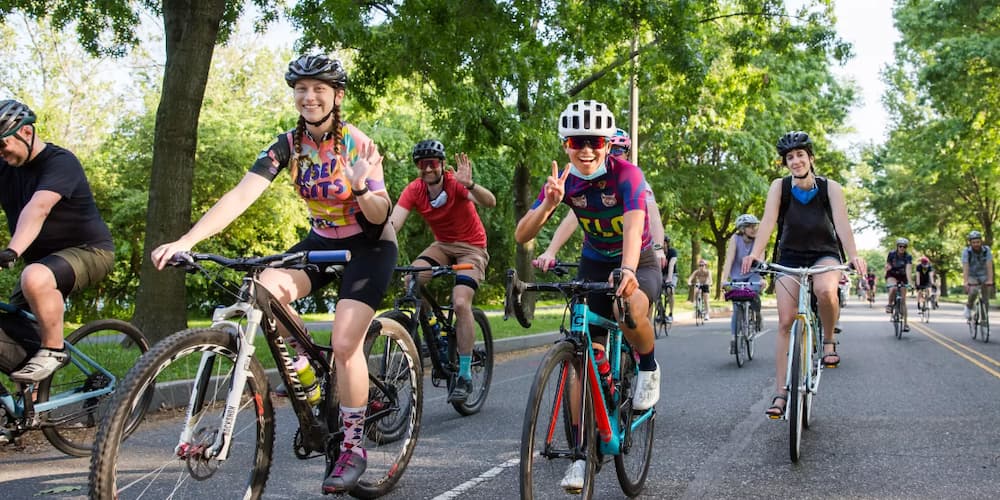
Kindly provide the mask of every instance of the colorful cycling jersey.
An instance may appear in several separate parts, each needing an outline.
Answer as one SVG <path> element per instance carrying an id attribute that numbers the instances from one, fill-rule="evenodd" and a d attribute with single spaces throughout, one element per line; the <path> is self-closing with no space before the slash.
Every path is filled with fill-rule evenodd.
<path id="1" fill-rule="evenodd" d="M 301 151 L 306 158 L 300 159 L 297 178 L 293 182 L 296 190 L 306 203 L 311 226 L 318 229 L 346 227 L 359 224 L 357 217 L 361 211 L 344 171 L 344 164 L 358 160 L 359 146 L 372 143 L 370 138 L 351 124 L 342 122 L 339 157 L 336 152 L 332 133 L 325 134 L 318 145 L 308 132 L 302 132 Z M 272 181 L 282 169 L 288 168 L 293 151 L 293 130 L 278 136 L 276 141 L 260 153 L 250 171 Z M 372 178 L 367 179 L 367 187 L 373 192 L 385 191 L 380 158 L 371 168 Z"/>
<path id="2" fill-rule="evenodd" d="M 606 159 L 607 173 L 595 179 L 585 180 L 570 174 L 566 180 L 563 202 L 573 210 L 584 233 L 582 257 L 607 262 L 619 261 L 622 255 L 623 235 L 623 213 L 635 210 L 642 210 L 644 214 L 641 249 L 646 250 L 651 247 L 649 219 L 646 210 L 646 186 L 642 172 L 634 165 L 624 160 L 610 156 Z M 545 192 L 543 187 L 531 209 L 537 208 L 545 198 Z"/>

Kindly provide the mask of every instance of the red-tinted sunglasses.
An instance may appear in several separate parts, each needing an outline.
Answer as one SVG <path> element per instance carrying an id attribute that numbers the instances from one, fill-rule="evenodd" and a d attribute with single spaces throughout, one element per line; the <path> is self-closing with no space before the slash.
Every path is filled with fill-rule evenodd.
<path id="1" fill-rule="evenodd" d="M 566 138 L 565 143 L 566 147 L 573 149 L 583 149 L 588 146 L 594 149 L 602 149 L 607 145 L 608 141 L 606 137 L 600 136 L 570 136 Z"/>

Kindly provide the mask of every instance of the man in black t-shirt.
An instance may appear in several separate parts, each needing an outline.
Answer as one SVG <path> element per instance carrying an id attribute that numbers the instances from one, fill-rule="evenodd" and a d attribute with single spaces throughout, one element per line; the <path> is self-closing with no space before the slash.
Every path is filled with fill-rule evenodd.
<path id="1" fill-rule="evenodd" d="M 672 322 L 672 318 L 674 307 L 674 290 L 678 281 L 676 273 L 676 265 L 678 257 L 677 251 L 671 245 L 671 241 L 669 236 L 665 234 L 663 248 L 665 251 L 665 265 L 662 270 L 664 279 L 664 292 L 667 293 L 666 288 L 669 284 L 669 313 L 667 319 L 668 322 Z"/>
<path id="2" fill-rule="evenodd" d="M 0 205 L 5 213 L 11 238 L 6 248 L 0 252 L 0 268 L 12 268 L 18 259 L 24 259 L 25 266 L 9 302 L 33 312 L 38 321 L 40 346 L 20 369 L 10 374 L 13 379 L 24 382 L 39 382 L 70 361 L 63 342 L 63 319 L 65 298 L 69 293 L 91 286 L 109 274 L 113 266 L 114 246 L 110 231 L 100 215 L 81 164 L 71 152 L 53 144 L 46 143 L 39 138 L 35 125 L 36 116 L 26 105 L 14 100 L 2 100 L 0 104 Z"/>

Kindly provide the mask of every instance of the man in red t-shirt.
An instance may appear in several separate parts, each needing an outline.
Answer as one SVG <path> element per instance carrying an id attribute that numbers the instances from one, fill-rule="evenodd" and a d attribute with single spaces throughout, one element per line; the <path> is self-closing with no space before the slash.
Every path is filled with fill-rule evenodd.
<path id="1" fill-rule="evenodd" d="M 456 329 L 459 358 L 459 372 L 448 398 L 448 402 L 465 402 L 471 390 L 471 355 L 474 344 L 474 321 L 472 311 L 473 298 L 479 283 L 484 277 L 489 258 L 486 248 L 486 233 L 474 204 L 492 207 L 496 205 L 495 196 L 487 189 L 472 180 L 471 165 L 465 153 L 456 155 L 457 171 L 446 170 L 444 145 L 436 140 L 423 140 L 413 148 L 412 156 L 420 175 L 405 188 L 392 212 L 389 222 L 398 232 L 411 210 L 415 210 L 426 220 L 436 240 L 413 261 L 414 266 L 446 265 L 460 263 L 471 263 L 474 269 L 458 271 L 451 301 L 456 314 Z M 430 278 L 428 273 L 419 277 L 422 282 Z"/>

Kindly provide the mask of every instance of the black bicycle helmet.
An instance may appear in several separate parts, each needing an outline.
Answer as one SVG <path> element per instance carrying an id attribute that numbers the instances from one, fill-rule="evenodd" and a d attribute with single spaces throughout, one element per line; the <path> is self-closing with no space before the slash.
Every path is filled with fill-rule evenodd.
<path id="1" fill-rule="evenodd" d="M 290 87 L 294 87 L 295 83 L 301 79 L 310 78 L 325 82 L 336 88 L 345 88 L 347 81 L 347 74 L 339 60 L 331 59 L 324 55 L 304 55 L 289 63 L 288 70 L 285 75 L 285 80 Z"/>
<path id="2" fill-rule="evenodd" d="M 796 149 L 805 149 L 811 156 L 813 147 L 812 141 L 806 133 L 801 131 L 794 131 L 787 133 L 780 138 L 776 145 L 779 154 L 782 158 L 789 152 Z"/>
<path id="3" fill-rule="evenodd" d="M 428 139 L 419 142 L 415 145 L 412 151 L 412 158 L 414 163 L 418 163 L 421 159 L 432 158 L 436 158 L 444 160 L 446 156 L 444 146 L 440 141 L 432 139 Z"/>
<path id="4" fill-rule="evenodd" d="M 12 135 L 23 126 L 34 123 L 37 117 L 30 108 L 22 103 L 15 100 L 4 100 L 0 102 L 0 138 L 4 138 Z"/>

